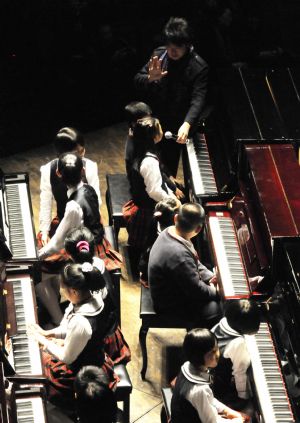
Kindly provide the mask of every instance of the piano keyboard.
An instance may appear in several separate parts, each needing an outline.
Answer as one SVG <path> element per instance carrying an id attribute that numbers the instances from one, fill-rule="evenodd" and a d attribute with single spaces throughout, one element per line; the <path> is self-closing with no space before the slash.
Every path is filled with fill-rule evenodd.
<path id="1" fill-rule="evenodd" d="M 269 327 L 267 323 L 261 323 L 259 331 L 256 335 L 249 336 L 245 336 L 248 350 L 251 357 L 251 366 L 259 402 L 264 423 L 282 423 L 295 422 L 289 401 L 280 367 L 273 344 Z"/>
<path id="2" fill-rule="evenodd" d="M 12 350 L 8 358 L 12 366 L 17 374 L 30 375 L 42 375 L 43 373 L 40 351 L 38 342 L 28 337 L 26 332 L 28 324 L 36 323 L 34 296 L 32 282 L 29 276 L 22 276 L 22 278 L 18 278 L 10 277 L 8 281 L 12 283 L 13 289 L 17 328 L 17 334 L 11 337 L 12 345 Z"/>
<path id="3" fill-rule="evenodd" d="M 32 222 L 31 213 L 31 209 L 29 201 L 29 196 L 26 183 L 21 183 L 17 184 L 7 184 L 5 189 L 9 231 L 9 239 L 10 247 L 14 259 L 25 259 L 36 258 L 37 254 L 36 252 L 35 235 Z"/>
<path id="4" fill-rule="evenodd" d="M 45 421 L 45 415 L 43 403 L 42 398 L 37 396 L 37 397 L 20 398 L 16 398 L 16 403 L 17 423 L 41 423 Z"/>
<path id="5" fill-rule="evenodd" d="M 220 285 L 221 283 L 220 289 L 225 299 L 236 298 L 242 298 L 249 297 L 250 293 L 247 279 L 239 247 L 235 230 L 231 216 L 228 212 L 208 212 L 208 227 L 211 237 L 216 264 L 218 270 Z"/>
<path id="6" fill-rule="evenodd" d="M 186 145 L 190 168 L 192 176 L 192 181 L 194 189 L 194 194 L 197 196 L 208 194 L 214 194 L 218 193 L 218 191 L 213 171 L 211 164 L 206 142 L 204 134 L 200 134 L 200 138 L 196 141 L 190 140 Z"/>

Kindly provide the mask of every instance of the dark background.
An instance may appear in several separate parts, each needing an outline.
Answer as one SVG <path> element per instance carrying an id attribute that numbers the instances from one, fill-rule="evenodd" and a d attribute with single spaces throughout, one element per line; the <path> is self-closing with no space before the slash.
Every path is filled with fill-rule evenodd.
<path id="1" fill-rule="evenodd" d="M 148 59 L 154 47 L 163 43 L 160 34 L 162 28 L 170 16 L 185 16 L 190 22 L 194 31 L 194 44 L 197 51 L 210 65 L 212 70 L 244 61 L 254 66 L 285 66 L 300 62 L 300 0 L 294 0 L 79 0 L 2 0 L 0 4 L 0 156 L 51 142 L 54 134 L 61 126 L 74 126 L 84 131 L 92 130 L 122 120 L 124 105 L 129 101 L 137 99 L 132 84 L 133 75 Z"/>

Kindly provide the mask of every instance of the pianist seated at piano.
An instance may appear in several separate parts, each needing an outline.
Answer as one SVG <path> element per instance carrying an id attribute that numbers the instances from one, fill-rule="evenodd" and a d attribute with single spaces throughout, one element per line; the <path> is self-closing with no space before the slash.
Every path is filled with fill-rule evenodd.
<path id="1" fill-rule="evenodd" d="M 231 406 L 236 409 L 242 410 L 246 407 L 251 406 L 248 400 L 250 396 L 249 389 L 249 382 L 247 376 L 247 372 L 251 362 L 244 335 L 253 335 L 257 333 L 260 326 L 260 315 L 258 305 L 254 301 L 246 299 L 228 300 L 225 305 L 225 315 L 216 326 L 211 329 L 217 338 L 220 351 L 220 358 L 217 366 L 214 370 L 213 387 L 214 395 Z"/>
<path id="2" fill-rule="evenodd" d="M 113 362 L 104 352 L 104 339 L 110 330 L 109 314 L 105 307 L 100 290 L 105 287 L 105 281 L 100 271 L 90 263 L 86 262 L 82 264 L 71 263 L 65 266 L 61 276 L 61 289 L 66 297 L 70 302 L 59 326 L 51 330 L 44 330 L 35 324 L 28 327 L 28 334 L 37 340 L 44 350 L 42 356 L 45 373 L 50 382 L 49 399 L 59 405 L 65 405 L 74 399 L 73 385 L 76 375 L 83 366 L 90 365 L 95 365 L 102 368 L 107 373 L 110 383 L 110 388 L 114 388 L 118 380 L 113 371 Z"/>
<path id="3" fill-rule="evenodd" d="M 205 218 L 205 210 L 197 203 L 186 203 L 180 207 L 174 218 L 175 226 L 171 226 L 163 231 L 152 246 L 149 259 L 148 272 L 150 289 L 154 308 L 157 313 L 180 316 L 187 321 L 194 327 L 201 326 L 210 328 L 216 324 L 222 316 L 219 300 L 219 296 L 216 288 L 217 276 L 202 264 L 190 239 L 199 234 L 203 226 Z"/>
<path id="4" fill-rule="evenodd" d="M 212 332 L 207 329 L 196 328 L 187 333 L 184 340 L 183 347 L 184 353 L 187 360 L 182 366 L 178 376 L 177 376 L 171 403 L 171 407 L 172 423 L 219 423 L 231 421 L 237 423 L 250 422 L 249 416 L 234 410 L 229 407 L 215 398 L 211 386 L 211 381 L 210 369 L 215 368 L 218 364 L 220 354 L 216 337 Z"/>

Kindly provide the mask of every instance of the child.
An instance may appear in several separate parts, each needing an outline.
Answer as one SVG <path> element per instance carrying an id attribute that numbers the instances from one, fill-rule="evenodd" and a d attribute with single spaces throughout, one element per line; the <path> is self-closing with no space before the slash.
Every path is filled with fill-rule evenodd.
<path id="1" fill-rule="evenodd" d="M 219 349 L 215 335 L 207 329 L 192 329 L 185 337 L 183 347 L 187 360 L 183 365 L 177 378 L 171 403 L 171 409 L 172 423 L 216 423 L 227 422 L 229 418 L 232 422 L 239 423 L 247 421 L 249 417 L 231 409 L 216 399 L 210 387 L 211 379 L 209 368 L 213 368 L 217 366 L 219 357 Z"/>
<path id="2" fill-rule="evenodd" d="M 148 268 L 149 256 L 151 248 L 159 234 L 165 229 L 170 226 L 174 224 L 174 217 L 180 207 L 180 203 L 177 199 L 173 198 L 168 198 L 161 201 L 156 204 L 154 212 L 153 219 L 149 232 L 147 242 L 147 246 L 146 250 L 142 253 L 139 265 L 140 275 L 140 281 L 144 286 L 148 286 Z"/>
<path id="3" fill-rule="evenodd" d="M 74 262 L 79 263 L 88 262 L 98 268 L 105 280 L 106 286 L 101 291 L 102 296 L 104 303 L 110 314 L 111 329 L 109 334 L 105 339 L 105 351 L 112 360 L 114 364 L 125 364 L 131 360 L 131 354 L 130 349 L 122 333 L 117 321 L 115 291 L 111 278 L 108 272 L 105 268 L 104 262 L 98 257 L 94 256 L 95 245 L 93 236 L 87 227 L 80 227 L 69 232 L 65 240 L 65 248 L 67 252 L 71 257 Z"/>
<path id="4" fill-rule="evenodd" d="M 61 288 L 66 298 L 70 301 L 59 327 L 51 330 L 44 330 L 37 325 L 30 325 L 29 330 L 29 335 L 34 337 L 44 349 L 43 358 L 45 373 L 50 382 L 50 398 L 63 401 L 72 399 L 74 378 L 80 369 L 86 365 L 98 365 L 109 375 L 110 387 L 114 387 L 117 380 L 113 373 L 113 364 L 111 360 L 104 352 L 104 339 L 108 330 L 108 314 L 105 308 L 100 290 L 105 287 L 105 281 L 99 270 L 90 263 L 86 262 L 82 264 L 68 264 L 64 267 L 61 277 Z"/>
<path id="5" fill-rule="evenodd" d="M 57 158 L 41 166 L 40 199 L 40 213 L 39 220 L 40 232 L 38 236 L 39 247 L 46 245 L 55 232 L 58 224 L 63 217 L 67 201 L 67 188 L 57 174 L 58 158 Z M 58 131 L 54 140 L 54 145 L 57 156 L 67 152 L 75 152 L 83 158 L 84 168 L 85 170 L 83 180 L 94 188 L 98 197 L 99 205 L 101 207 L 101 197 L 99 187 L 98 168 L 96 163 L 84 157 L 85 151 L 85 141 L 83 136 L 79 131 L 74 128 L 68 127 L 64 127 Z M 57 216 L 52 220 L 52 201 L 54 197 L 57 207 Z"/>
<path id="6" fill-rule="evenodd" d="M 93 366 L 87 366 L 82 368 L 76 377 L 74 384 L 77 409 L 80 423 L 111 423 L 117 421 L 117 404 L 113 392 L 108 386 L 108 379 L 106 374 L 100 368 Z"/>
<path id="7" fill-rule="evenodd" d="M 128 244 L 132 247 L 141 252 L 145 249 L 147 236 L 151 223 L 154 209 L 157 202 L 169 197 L 176 198 L 172 191 L 169 188 L 164 180 L 156 150 L 156 144 L 160 142 L 163 135 L 159 121 L 151 117 L 146 117 L 137 121 L 133 129 L 134 149 L 134 156 L 132 164 L 128 174 L 133 203 L 124 205 L 124 212 L 129 206 L 128 215 Z"/>
<path id="8" fill-rule="evenodd" d="M 250 335 L 258 332 L 260 324 L 260 316 L 257 304 L 253 301 L 244 299 L 233 300 L 226 303 L 225 310 L 225 315 L 216 326 L 211 329 L 217 338 L 221 354 L 219 365 L 215 368 L 213 389 L 216 396 L 231 404 L 234 404 L 236 408 L 241 409 L 246 404 L 246 400 L 250 397 L 247 388 L 247 371 L 251 362 L 244 337 L 245 334 Z M 232 382 L 232 377 L 234 377 L 234 385 Z"/>

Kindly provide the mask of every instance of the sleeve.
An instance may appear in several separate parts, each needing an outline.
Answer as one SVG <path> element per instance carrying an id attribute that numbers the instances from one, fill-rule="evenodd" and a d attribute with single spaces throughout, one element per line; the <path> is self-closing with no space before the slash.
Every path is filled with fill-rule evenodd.
<path id="1" fill-rule="evenodd" d="M 100 184 L 98 174 L 98 167 L 97 163 L 87 159 L 86 164 L 86 176 L 88 184 L 92 186 L 97 194 L 99 203 L 99 207 L 101 206 L 102 202 L 100 190 Z"/>
<path id="2" fill-rule="evenodd" d="M 190 105 L 185 118 L 184 121 L 190 123 L 191 126 L 196 122 L 204 106 L 207 89 L 208 79 L 208 66 L 205 64 L 194 80 L 191 97 Z"/>
<path id="3" fill-rule="evenodd" d="M 194 259 L 189 252 L 185 248 L 182 253 L 174 269 L 174 273 L 176 276 L 176 280 L 179 285 L 180 283 L 180 288 L 187 296 L 195 301 L 205 301 L 218 299 L 218 295 L 216 290 L 214 286 L 208 285 L 204 282 L 201 278 Z"/>
<path id="4" fill-rule="evenodd" d="M 50 180 L 50 166 L 49 164 L 41 166 L 40 170 L 41 174 L 40 187 L 40 200 L 39 223 L 39 228 L 42 233 L 49 232 L 52 218 L 52 200 L 53 198 L 51 185 Z"/>
<path id="5" fill-rule="evenodd" d="M 67 364 L 73 363 L 85 347 L 92 335 L 92 329 L 87 319 L 83 316 L 78 315 L 74 315 L 69 322 L 66 338 L 63 346 L 57 345 L 56 343 L 49 341 L 44 345 L 47 351 L 58 359 L 62 361 Z"/>
<path id="6" fill-rule="evenodd" d="M 189 393 L 187 399 L 193 406 L 197 411 L 201 422 L 210 423 L 215 423 L 228 422 L 228 419 L 224 419 L 218 414 L 223 411 L 225 407 L 225 405 L 216 400 L 213 396 L 213 394 L 210 388 L 197 385 L 195 385 Z"/>
<path id="7" fill-rule="evenodd" d="M 249 353 L 247 348 L 246 343 L 243 337 L 238 337 L 230 342 L 226 347 L 224 353 L 224 358 L 230 358 L 232 362 L 233 366 L 233 374 L 235 381 L 236 388 L 239 398 L 245 399 L 249 399 L 249 393 L 247 387 L 247 371 L 250 365 L 251 361 Z"/>
<path id="8" fill-rule="evenodd" d="M 166 193 L 162 188 L 162 177 L 160 169 L 158 160 L 153 157 L 146 157 L 142 162 L 140 169 L 140 173 L 144 180 L 145 186 L 146 186 L 146 190 L 150 198 L 157 202 L 174 195 Z"/>
<path id="9" fill-rule="evenodd" d="M 54 337 L 58 339 L 63 339 L 66 337 L 68 324 L 68 316 L 70 312 L 71 308 L 71 303 L 65 310 L 65 312 L 63 318 L 60 323 L 60 325 L 53 330 Z"/>
<path id="10" fill-rule="evenodd" d="M 205 283 L 208 283 L 210 279 L 214 276 L 214 273 L 211 271 L 199 261 L 198 268 L 201 278 Z"/>
<path id="11" fill-rule="evenodd" d="M 59 251 L 64 245 L 64 241 L 67 234 L 71 229 L 78 227 L 81 225 L 83 214 L 81 207 L 74 201 L 68 202 L 66 207 L 64 216 L 57 229 L 54 235 L 51 239 L 48 244 L 43 247 L 39 252 L 39 258 L 41 259 L 54 253 Z"/>

